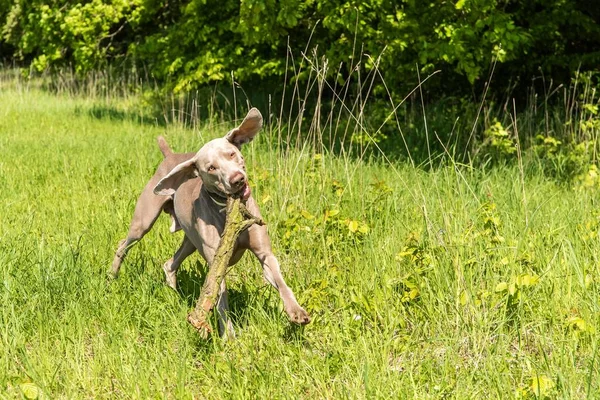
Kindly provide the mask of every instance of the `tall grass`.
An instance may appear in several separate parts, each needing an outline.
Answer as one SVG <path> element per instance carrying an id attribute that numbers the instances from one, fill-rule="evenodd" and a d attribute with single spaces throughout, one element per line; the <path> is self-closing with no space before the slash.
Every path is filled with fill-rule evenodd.
<path id="1" fill-rule="evenodd" d="M 313 151 L 360 158 L 365 156 L 392 157 L 418 165 L 440 166 L 453 161 L 479 166 L 496 161 L 516 161 L 516 151 L 507 151 L 507 147 L 518 147 L 528 155 L 557 151 L 548 141 L 558 141 L 561 155 L 567 157 L 576 145 L 583 144 L 582 164 L 596 164 L 600 118 L 597 73 L 576 74 L 569 85 L 556 85 L 542 76 L 533 80 L 531 88 L 525 95 L 507 90 L 504 97 L 490 97 L 487 89 L 495 84 L 492 68 L 483 92 L 470 99 L 448 97 L 437 100 L 427 93 L 428 79 L 443 79 L 444 71 L 438 71 L 419 79 L 420 84 L 399 93 L 390 91 L 386 84 L 385 74 L 378 68 L 380 56 L 360 55 L 358 50 L 347 65 L 330 66 L 327 59 L 319 55 L 316 49 L 308 56 L 308 46 L 299 57 L 289 50 L 287 63 L 291 72 L 280 82 L 247 91 L 232 72 L 230 82 L 183 93 L 166 93 L 145 71 L 135 70 L 123 71 L 110 68 L 104 71 L 93 71 L 82 77 L 67 69 L 37 74 L 32 70 L 24 74 L 15 69 L 3 70 L 0 80 L 22 88 L 39 88 L 61 95 L 94 98 L 108 104 L 116 97 L 126 104 L 130 115 L 158 125 L 176 125 L 196 130 L 207 123 L 236 119 L 252 104 L 264 111 L 270 129 L 278 131 L 276 135 L 270 135 L 270 146 L 290 149 L 309 148 Z M 502 126 L 504 136 L 495 138 L 493 130 L 497 122 Z M 561 169 L 560 160 L 552 160 L 551 174 Z M 99 114 L 114 111 L 109 108 L 95 110 Z"/>
<path id="2" fill-rule="evenodd" d="M 127 91 L 97 94 L 64 89 L 49 93 L 20 78 L 3 78 L 0 94 L 0 199 L 3 211 L 0 247 L 1 282 L 0 389 L 5 397 L 96 398 L 594 398 L 599 396 L 597 349 L 599 316 L 600 272 L 597 254 L 600 227 L 597 187 L 582 179 L 565 186 L 536 165 L 542 159 L 533 152 L 523 163 L 499 162 L 519 157 L 502 140 L 520 144 L 528 125 L 505 106 L 497 114 L 502 129 L 485 139 L 485 126 L 476 132 L 483 139 L 475 142 L 499 158 L 488 162 L 460 164 L 452 141 L 471 129 L 474 118 L 444 135 L 436 127 L 436 113 L 426 112 L 427 131 L 399 109 L 421 103 L 392 99 L 383 120 L 395 127 L 393 140 L 408 149 L 404 163 L 393 158 L 378 135 L 388 126 L 369 122 L 370 87 L 376 87 L 377 74 L 351 78 L 363 89 L 352 97 L 348 88 L 327 82 L 326 64 L 306 64 L 313 85 L 292 87 L 293 101 L 262 111 L 269 122 L 256 142 L 244 149 L 254 194 L 266 220 L 287 281 L 314 319 L 305 329 L 289 326 L 276 292 L 264 283 L 257 262 L 247 255 L 228 275 L 233 320 L 238 336 L 236 341 L 201 340 L 184 319 L 198 294 L 205 270 L 201 257 L 190 257 L 179 272 L 179 292 L 167 288 L 160 266 L 176 249 L 181 236 L 168 234 L 166 217 L 129 253 L 118 281 L 105 280 L 117 242 L 125 235 L 137 196 L 161 158 L 154 139 L 162 133 L 176 151 L 192 151 L 213 137 L 225 134 L 236 122 L 215 111 L 208 123 L 190 123 L 174 99 L 162 123 L 154 114 L 140 114 L 139 96 Z M 409 143 L 421 128 L 431 144 L 442 143 L 440 155 L 422 148 L 428 168 L 422 168 Z M 334 101 L 326 105 L 318 93 L 334 92 Z M 551 144 L 541 150 L 559 159 Z M 565 111 L 571 122 L 583 115 Z"/>

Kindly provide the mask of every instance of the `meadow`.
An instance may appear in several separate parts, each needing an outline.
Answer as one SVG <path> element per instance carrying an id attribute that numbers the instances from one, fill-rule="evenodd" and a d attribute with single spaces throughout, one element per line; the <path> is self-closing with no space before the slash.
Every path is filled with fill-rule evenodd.
<path id="1" fill-rule="evenodd" d="M 600 232 L 599 191 L 591 186 L 563 184 L 529 168 L 526 162 L 478 167 L 454 163 L 450 158 L 435 168 L 422 168 L 376 155 L 367 157 L 337 155 L 308 146 L 287 148 L 281 145 L 281 125 L 270 123 L 244 151 L 255 199 L 259 202 L 286 280 L 314 320 L 304 328 L 289 324 L 277 294 L 263 279 L 259 263 L 248 254 L 228 275 L 231 311 L 237 338 L 229 342 L 215 336 L 203 341 L 186 320 L 201 287 L 206 266 L 197 254 L 187 259 L 180 271 L 178 292 L 166 286 L 161 266 L 177 249 L 182 233 L 170 234 L 168 216 L 162 215 L 153 229 L 127 256 L 118 281 L 106 278 L 118 241 L 125 236 L 137 197 L 161 159 L 155 138 L 162 134 L 176 152 L 196 151 L 207 140 L 225 134 L 237 121 L 214 119 L 192 128 L 177 123 L 162 125 L 138 115 L 128 97 L 90 97 L 48 92 L 21 82 L 3 81 L 0 92 L 0 302 L 0 397 L 61 399 L 90 398 L 171 398 L 175 399 L 430 398 L 600 398 L 598 342 L 600 279 Z"/>

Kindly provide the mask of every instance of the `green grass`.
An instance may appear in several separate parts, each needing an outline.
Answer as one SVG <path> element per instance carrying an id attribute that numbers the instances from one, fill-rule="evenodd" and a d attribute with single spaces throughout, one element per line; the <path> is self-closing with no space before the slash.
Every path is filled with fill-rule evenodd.
<path id="1" fill-rule="evenodd" d="M 179 273 L 180 291 L 175 293 L 165 285 L 161 265 L 176 250 L 181 234 L 168 234 L 169 219 L 163 215 L 149 235 L 129 253 L 118 281 L 108 282 L 106 275 L 118 241 L 125 236 L 137 196 L 161 158 L 154 138 L 162 133 L 176 151 L 195 151 L 208 139 L 226 133 L 234 123 L 213 124 L 199 131 L 156 126 L 133 117 L 128 102 L 57 96 L 33 89 L 4 85 L 0 94 L 0 205 L 3 211 L 0 226 L 0 390 L 5 398 L 18 398 L 35 389 L 45 398 L 509 398 L 515 397 L 596 398 L 600 395 L 598 344 L 600 278 L 598 190 L 566 188 L 533 173 L 522 175 L 517 167 L 498 167 L 484 171 L 463 167 L 440 167 L 428 172 L 403 164 L 315 155 L 306 151 L 283 152 L 267 145 L 279 137 L 273 129 L 264 129 L 261 139 L 245 148 L 255 198 L 260 202 L 285 278 L 314 319 L 306 328 L 291 327 L 276 292 L 263 281 L 258 262 L 247 254 L 227 278 L 237 340 L 225 342 L 216 337 L 204 342 L 185 320 L 199 290 L 206 267 L 197 254 L 187 259 Z M 534 378 L 540 377 L 540 389 L 536 394 Z"/>

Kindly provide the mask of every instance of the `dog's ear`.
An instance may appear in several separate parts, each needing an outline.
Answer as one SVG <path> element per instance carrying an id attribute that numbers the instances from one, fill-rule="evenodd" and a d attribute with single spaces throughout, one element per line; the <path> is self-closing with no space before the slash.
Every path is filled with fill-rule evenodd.
<path id="1" fill-rule="evenodd" d="M 178 187 L 183 183 L 189 179 L 199 176 L 196 164 L 196 157 L 181 163 L 172 169 L 165 177 L 160 180 L 154 188 L 153 192 L 158 195 L 170 195 L 174 194 Z"/>
<path id="2" fill-rule="evenodd" d="M 262 128 L 263 118 L 258 109 L 252 107 L 242 122 L 239 127 L 235 128 L 228 133 L 225 137 L 227 140 L 239 148 L 244 144 L 250 142 Z"/>

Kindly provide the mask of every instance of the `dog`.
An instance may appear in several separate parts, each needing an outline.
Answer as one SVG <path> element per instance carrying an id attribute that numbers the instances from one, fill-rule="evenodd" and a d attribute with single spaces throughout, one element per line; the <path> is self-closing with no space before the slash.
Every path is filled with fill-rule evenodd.
<path id="1" fill-rule="evenodd" d="M 162 211 L 171 215 L 171 233 L 182 229 L 185 234 L 181 245 L 172 258 L 163 265 L 167 284 L 176 290 L 176 273 L 182 262 L 197 249 L 210 268 L 225 225 L 224 207 L 228 196 L 239 196 L 251 214 L 261 218 L 258 206 L 251 194 L 244 159 L 240 151 L 243 145 L 253 140 L 262 127 L 263 119 L 258 109 L 252 108 L 238 127 L 231 130 L 223 137 L 208 142 L 196 153 L 173 153 L 164 139 L 159 136 L 158 144 L 164 158 L 138 199 L 127 237 L 119 243 L 111 268 L 112 277 L 117 277 L 121 264 L 129 249 L 149 231 Z M 289 319 L 296 324 L 304 325 L 310 322 L 310 316 L 298 303 L 293 292 L 284 281 L 277 258 L 273 254 L 266 226 L 255 224 L 242 233 L 237 240 L 230 265 L 236 264 L 247 250 L 251 251 L 262 265 L 265 279 L 278 291 Z M 219 331 L 233 333 L 233 328 L 227 316 L 228 304 L 226 285 L 224 280 L 220 287 L 217 308 L 219 319 Z"/>

